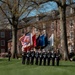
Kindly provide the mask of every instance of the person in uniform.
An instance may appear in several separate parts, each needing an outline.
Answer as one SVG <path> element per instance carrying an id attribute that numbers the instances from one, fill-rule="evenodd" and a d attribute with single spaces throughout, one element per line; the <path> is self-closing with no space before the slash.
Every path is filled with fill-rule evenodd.
<path id="1" fill-rule="evenodd" d="M 48 49 L 47 54 L 47 65 L 50 65 L 51 55 L 51 53 Z"/>
<path id="2" fill-rule="evenodd" d="M 10 61 L 11 55 L 11 51 L 10 50 L 12 49 L 8 49 L 8 61 Z"/>
<path id="3" fill-rule="evenodd" d="M 25 64 L 26 56 L 26 51 L 22 52 L 22 64 Z"/>
<path id="4" fill-rule="evenodd" d="M 26 62 L 28 66 L 30 62 L 30 52 L 31 51 L 27 50 L 26 57 L 27 61 Z"/>
<path id="5" fill-rule="evenodd" d="M 39 53 L 36 49 L 35 56 L 35 64 L 38 65 L 38 63 Z"/>
<path id="6" fill-rule="evenodd" d="M 55 52 L 53 50 L 51 55 L 52 61 L 52 66 L 56 65 L 55 64 Z"/>
<path id="7" fill-rule="evenodd" d="M 39 65 L 42 65 L 43 54 L 41 50 L 39 52 Z"/>
<path id="8" fill-rule="evenodd" d="M 56 57 L 56 65 L 59 66 L 60 54 L 60 52 L 57 48 Z"/>
<path id="9" fill-rule="evenodd" d="M 47 51 L 43 50 L 43 65 L 46 65 L 46 61 L 47 55 L 46 57 L 46 52 Z"/>
<path id="10" fill-rule="evenodd" d="M 32 49 L 30 54 L 31 58 L 31 65 L 35 64 L 34 63 L 35 51 Z"/>

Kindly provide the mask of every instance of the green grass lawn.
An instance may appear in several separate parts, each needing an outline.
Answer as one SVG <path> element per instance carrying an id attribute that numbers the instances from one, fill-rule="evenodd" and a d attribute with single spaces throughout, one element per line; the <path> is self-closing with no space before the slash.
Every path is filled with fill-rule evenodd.
<path id="1" fill-rule="evenodd" d="M 10 62 L 6 59 L 0 59 L 0 75 L 75 75 L 75 62 L 65 61 L 60 61 L 60 66 L 43 66 L 29 65 L 22 65 L 21 62 L 21 58 L 20 60 L 18 59 L 12 59 Z"/>

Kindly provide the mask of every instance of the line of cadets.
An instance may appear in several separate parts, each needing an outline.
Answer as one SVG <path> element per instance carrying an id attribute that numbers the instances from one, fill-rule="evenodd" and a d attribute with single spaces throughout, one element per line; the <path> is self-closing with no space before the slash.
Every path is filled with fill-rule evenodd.
<path id="1" fill-rule="evenodd" d="M 28 64 L 34 65 L 32 64 L 39 65 L 50 65 L 54 66 L 55 65 L 59 66 L 60 54 L 59 50 L 56 52 L 52 51 L 38 50 L 35 51 L 33 50 L 25 52 L 22 53 L 22 64 L 25 64 L 30 65 Z"/>

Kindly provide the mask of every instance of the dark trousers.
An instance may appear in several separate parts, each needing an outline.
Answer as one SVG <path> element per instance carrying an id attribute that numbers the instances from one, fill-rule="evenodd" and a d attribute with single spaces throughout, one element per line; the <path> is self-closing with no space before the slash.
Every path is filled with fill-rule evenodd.
<path id="1" fill-rule="evenodd" d="M 31 57 L 31 65 L 35 64 L 34 63 L 34 57 Z"/>
<path id="2" fill-rule="evenodd" d="M 39 57 L 35 58 L 35 64 L 38 65 L 38 58 Z"/>
<path id="3" fill-rule="evenodd" d="M 46 59 L 48 60 L 47 63 L 47 65 L 50 65 L 50 58 Z"/>
<path id="4" fill-rule="evenodd" d="M 43 65 L 46 65 L 46 58 L 42 59 L 44 60 L 43 63 Z"/>
<path id="5" fill-rule="evenodd" d="M 42 58 L 40 58 L 39 66 L 40 65 L 42 65 Z"/>
<path id="6" fill-rule="evenodd" d="M 31 58 L 27 57 L 27 65 L 29 65 L 30 61 L 30 59 Z"/>
<path id="7" fill-rule="evenodd" d="M 8 56 L 8 61 L 10 61 L 10 57 L 12 56 Z"/>
<path id="8" fill-rule="evenodd" d="M 56 58 L 56 65 L 59 66 L 59 58 Z"/>
<path id="9" fill-rule="evenodd" d="M 56 65 L 55 64 L 55 58 L 52 58 L 52 66 Z"/>
<path id="10" fill-rule="evenodd" d="M 22 55 L 22 64 L 25 64 L 25 57 L 26 56 Z"/>

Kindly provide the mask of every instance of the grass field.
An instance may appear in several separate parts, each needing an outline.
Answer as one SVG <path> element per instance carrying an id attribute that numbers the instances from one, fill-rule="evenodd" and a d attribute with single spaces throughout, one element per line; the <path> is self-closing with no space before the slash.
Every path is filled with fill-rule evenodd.
<path id="1" fill-rule="evenodd" d="M 21 58 L 20 60 L 16 59 L 12 59 L 10 62 L 6 59 L 0 59 L 0 75 L 75 75 L 75 62 L 65 61 L 60 61 L 60 66 L 43 66 L 29 65 L 22 65 L 21 62 Z"/>

